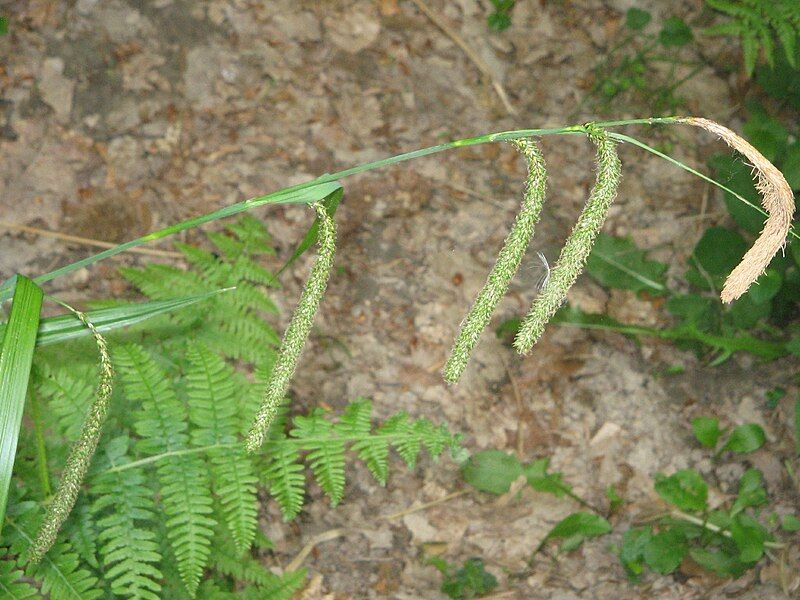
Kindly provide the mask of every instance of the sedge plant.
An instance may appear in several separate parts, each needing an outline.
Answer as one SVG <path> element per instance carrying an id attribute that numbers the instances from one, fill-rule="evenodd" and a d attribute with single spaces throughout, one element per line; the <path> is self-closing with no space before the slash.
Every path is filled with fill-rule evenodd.
<path id="1" fill-rule="evenodd" d="M 257 270 L 242 252 L 259 235 L 251 224 L 231 227 L 242 243 L 219 238 L 213 242 L 235 258 L 224 273 L 236 279 L 225 282 L 215 257 L 187 248 L 187 258 L 202 274 L 188 276 L 162 269 L 140 277 L 138 283 L 162 294 L 158 301 L 174 286 L 159 280 L 165 276 L 181 284 L 186 298 L 209 296 L 242 281 L 238 304 L 219 305 L 234 319 L 241 319 L 241 332 L 262 332 L 263 347 L 251 357 L 259 360 L 265 386 L 259 401 L 236 405 L 237 392 L 227 383 L 237 378 L 220 358 L 208 353 L 204 346 L 196 346 L 187 354 L 188 404 L 182 403 L 171 383 L 162 366 L 139 345 L 126 345 L 109 351 L 96 319 L 77 312 L 87 334 L 93 335 L 102 359 L 96 397 L 61 477 L 61 484 L 25 556 L 30 565 L 44 559 L 77 498 L 89 468 L 107 411 L 116 360 L 129 401 L 139 404 L 132 428 L 142 460 L 129 458 L 130 439 L 118 439 L 107 475 L 157 462 L 162 501 L 170 519 L 167 534 L 185 587 L 192 596 L 198 591 L 205 566 L 214 554 L 212 543 L 218 523 L 209 486 L 219 485 L 218 494 L 232 493 L 231 484 L 245 485 L 223 508 L 221 520 L 228 521 L 240 550 L 253 541 L 255 489 L 248 458 L 264 445 L 272 494 L 287 514 L 295 516 L 302 502 L 304 483 L 298 452 L 309 451 L 306 460 L 326 494 L 336 503 L 342 498 L 344 451 L 350 442 L 379 481 L 384 481 L 389 444 L 394 442 L 401 455 L 411 463 L 423 444 L 435 455 L 458 442 L 424 421 L 411 423 L 402 414 L 371 434 L 368 405 L 358 404 L 333 424 L 318 411 L 296 421 L 288 439 L 283 432 L 282 406 L 329 279 L 335 251 L 334 194 L 341 194 L 341 178 L 459 147 L 502 141 L 512 143 L 527 161 L 528 175 L 521 208 L 495 264 L 464 322 L 445 368 L 445 380 L 454 384 L 465 370 L 470 355 L 515 274 L 532 237 L 545 199 L 546 166 L 532 138 L 548 135 L 585 135 L 597 149 L 596 183 L 545 287 L 534 301 L 514 345 L 523 354 L 531 350 L 582 271 L 617 191 L 622 169 L 616 150 L 619 143 L 628 143 L 652 153 L 728 191 L 767 216 L 763 232 L 727 280 L 721 296 L 724 303 L 737 299 L 753 284 L 793 232 L 790 225 L 795 198 L 782 174 L 757 150 L 732 131 L 708 119 L 671 117 L 593 123 L 557 128 L 508 131 L 459 140 L 364 164 L 214 211 L 149 234 L 29 280 L 31 289 L 62 275 L 156 239 L 267 204 L 306 204 L 315 208 L 319 254 L 275 356 L 267 346 L 275 342 L 267 330 L 258 326 L 249 306 L 271 307 L 246 280 L 267 285 L 275 279 Z M 719 183 L 633 137 L 611 131 L 624 125 L 671 125 L 686 124 L 712 132 L 745 157 L 755 169 L 763 207 L 756 206 Z M 24 338 L 10 335 L 20 328 L 18 300 L 15 296 L 0 358 L 0 397 L 13 396 L 17 407 L 22 405 L 30 366 L 31 331 L 25 339 L 27 353 L 20 359 L 4 359 Z M 149 592 L 141 597 L 157 597 L 159 587 L 152 536 L 138 538 L 147 550 L 141 555 L 123 555 L 117 546 L 110 547 L 114 557 L 139 565 L 133 571 L 150 579 L 146 582 L 123 580 L 117 586 L 130 591 L 141 583 Z M 216 485 L 197 455 L 209 452 L 221 475 Z M 6 482 L 10 474 L 14 448 L 9 444 L 0 460 Z M 2 430 L 19 433 L 19 414 L 3 416 Z M 102 479 L 101 488 L 119 490 L 132 482 Z M 0 302 L 14 294 L 14 281 L 0 286 Z M 239 427 L 234 416 L 243 410 L 251 415 L 249 427 Z M 193 428 L 198 428 L 197 438 L 211 441 L 195 450 Z M 228 419 L 224 430 L 212 424 L 219 418 Z M 120 499 L 109 498 L 101 504 L 101 511 Z M 27 320 L 38 323 L 38 310 L 33 309 Z M 148 503 L 141 485 L 137 502 Z M 142 520 L 152 520 L 151 511 L 141 510 Z M 230 471 L 230 460 L 238 461 L 237 474 Z M 242 454 L 215 454 L 237 448 Z M 200 283 L 213 280 L 212 290 Z M 239 359 L 245 355 L 240 351 L 229 356 Z M 214 411 L 226 405 L 224 416 Z"/>

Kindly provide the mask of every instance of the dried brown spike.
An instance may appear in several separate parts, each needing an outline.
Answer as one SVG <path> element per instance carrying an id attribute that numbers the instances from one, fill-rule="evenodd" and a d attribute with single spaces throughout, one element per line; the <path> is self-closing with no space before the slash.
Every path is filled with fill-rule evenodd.
<path id="1" fill-rule="evenodd" d="M 727 278 L 720 297 L 724 303 L 729 303 L 743 295 L 764 271 L 776 253 L 784 247 L 795 208 L 793 193 L 782 173 L 753 146 L 731 130 L 709 119 L 691 117 L 679 118 L 679 122 L 699 127 L 717 135 L 748 159 L 757 173 L 756 187 L 761 195 L 763 207 L 769 215 L 759 237 Z"/>

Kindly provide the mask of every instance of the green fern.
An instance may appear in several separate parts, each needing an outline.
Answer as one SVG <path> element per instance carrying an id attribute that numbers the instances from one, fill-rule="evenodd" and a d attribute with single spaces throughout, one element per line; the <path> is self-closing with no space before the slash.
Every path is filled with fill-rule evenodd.
<path id="1" fill-rule="evenodd" d="M 180 454 L 188 448 L 187 417 L 184 406 L 178 399 L 165 374 L 142 347 L 128 344 L 118 349 L 115 356 L 128 399 L 142 404 L 134 428 L 141 438 L 137 445 L 144 455 L 170 453 L 169 460 L 161 461 L 157 469 L 168 537 L 182 579 L 191 596 L 196 592 L 210 552 L 214 526 L 213 510 L 207 470 L 201 458 L 194 454 Z"/>
<path id="2" fill-rule="evenodd" d="M 55 368 L 47 364 L 39 364 L 33 377 L 37 391 L 47 403 L 48 410 L 52 412 L 54 417 L 53 421 L 57 426 L 60 434 L 69 439 L 76 439 L 79 435 L 82 424 L 94 396 L 94 382 L 95 376 L 90 368 L 76 368 L 72 366 L 62 366 Z"/>
<path id="3" fill-rule="evenodd" d="M 389 448 L 393 447 L 408 465 L 412 469 L 423 447 L 435 458 L 448 448 L 453 450 L 458 447 L 460 436 L 451 434 L 444 426 L 436 427 L 426 419 L 410 420 L 408 414 L 400 413 L 390 418 L 373 431 L 370 425 L 372 405 L 367 399 L 359 399 L 348 406 L 337 423 L 332 422 L 324 410 L 316 409 L 306 416 L 294 417 L 288 436 L 276 433 L 266 442 L 269 464 L 264 475 L 271 494 L 280 507 L 286 521 L 295 518 L 304 504 L 305 482 L 300 452 L 305 452 L 305 463 L 311 470 L 319 486 L 335 506 L 342 500 L 345 481 L 345 452 L 348 447 L 363 461 L 381 485 L 385 484 L 388 473 Z"/>
<path id="4" fill-rule="evenodd" d="M 748 75 L 752 75 L 760 52 L 772 68 L 775 58 L 775 48 L 774 37 L 780 41 L 788 62 L 792 67 L 796 67 L 796 54 L 800 29 L 800 2 L 794 0 L 706 0 L 707 4 L 712 8 L 727 15 L 731 20 L 706 30 L 708 34 L 735 36 L 741 39 L 744 57 L 745 69 Z"/>
<path id="5" fill-rule="evenodd" d="M 306 578 L 306 569 L 301 569 L 279 576 L 266 569 L 250 556 L 244 555 L 239 551 L 235 542 L 223 535 L 217 538 L 211 558 L 211 563 L 214 570 L 225 577 L 229 577 L 239 585 L 246 584 L 253 586 L 249 591 L 256 598 L 268 598 L 272 600 L 290 600 L 294 592 L 301 588 Z"/>
<path id="6" fill-rule="evenodd" d="M 342 500 L 345 489 L 345 468 L 348 452 L 362 460 L 380 484 L 387 483 L 391 447 L 412 467 L 424 447 L 434 456 L 457 444 L 459 438 L 423 419 L 413 420 L 403 413 L 373 426 L 371 403 L 363 398 L 347 405 L 337 419 L 320 409 L 289 419 L 286 403 L 280 404 L 259 456 L 246 456 L 243 443 L 271 372 L 271 359 L 260 362 L 253 376 L 235 368 L 224 359 L 243 356 L 241 348 L 262 334 L 239 324 L 224 330 L 200 327 L 206 313 L 195 310 L 171 318 L 178 334 L 169 343 L 143 336 L 144 345 L 115 344 L 112 357 L 119 379 L 114 403 L 116 410 L 100 443 L 98 455 L 75 506 L 55 544 L 39 565 L 28 565 L 29 546 L 43 513 L 37 503 L 14 500 L 5 525 L 0 576 L 0 598 L 49 596 L 53 600 L 65 598 L 220 598 L 287 599 L 305 583 L 305 569 L 277 576 L 253 557 L 253 550 L 267 547 L 258 526 L 258 490 L 266 487 L 287 520 L 300 514 L 307 491 L 306 469 L 334 505 Z M 273 283 L 271 274 L 256 263 L 252 256 L 271 253 L 262 226 L 248 219 L 229 226 L 229 233 L 210 236 L 220 255 L 188 246 L 182 248 L 192 269 L 185 271 L 155 265 L 136 272 L 152 293 L 166 297 L 246 280 L 238 289 L 243 292 L 233 304 L 215 306 L 214 310 L 259 320 L 274 308 L 263 288 Z M 48 443 L 38 447 L 33 433 L 21 436 L 17 460 L 20 489 L 39 498 L 49 494 L 29 464 L 61 465 L 68 440 L 77 437 L 94 392 L 93 356 L 72 358 L 68 365 L 56 354 L 39 361 L 33 381 L 43 408 L 35 418 Z M 215 335 L 231 345 L 224 353 L 208 340 Z"/>
<path id="7" fill-rule="evenodd" d="M 156 508 L 152 491 L 147 485 L 147 480 L 141 469 L 132 469 L 124 473 L 112 471 L 101 472 L 92 481 L 92 493 L 95 497 L 91 509 L 98 519 L 100 550 L 103 560 L 104 577 L 114 594 L 124 597 L 158 600 L 161 588 L 159 581 L 164 577 L 158 567 L 162 559 L 154 532 L 146 528 L 156 523 Z M 103 454 L 109 468 L 130 462 L 129 452 L 130 440 L 123 436 L 115 439 L 106 444 Z"/>
<path id="8" fill-rule="evenodd" d="M 250 547 L 256 531 L 257 515 L 256 478 L 251 460 L 241 445 L 236 443 L 239 428 L 236 397 L 238 391 L 234 379 L 234 370 L 225 364 L 223 360 L 200 343 L 193 343 L 186 349 L 190 365 L 186 374 L 189 417 L 194 427 L 192 431 L 192 443 L 196 446 L 229 446 L 209 451 L 209 457 L 212 463 L 211 476 L 214 489 L 219 499 L 223 515 L 238 548 L 243 551 Z"/>
<path id="9" fill-rule="evenodd" d="M 257 262 L 260 257 L 274 253 L 269 244 L 269 236 L 261 223 L 252 217 L 246 217 L 227 227 L 229 235 L 218 233 L 207 234 L 217 251 L 213 252 L 184 244 L 177 244 L 191 268 L 186 271 L 170 265 L 150 264 L 140 269 L 124 268 L 119 271 L 147 296 L 155 300 L 208 292 L 224 287 L 237 287 L 232 291 L 217 296 L 204 303 L 202 312 L 188 310 L 175 313 L 168 318 L 174 323 L 189 330 L 191 337 L 202 341 L 216 352 L 235 359 L 242 359 L 252 363 L 272 363 L 275 357 L 275 347 L 281 342 L 276 332 L 265 320 L 265 315 L 277 313 L 277 308 L 264 292 L 264 286 L 278 286 L 275 277 Z"/>
<path id="10" fill-rule="evenodd" d="M 38 595 L 38 590 L 27 582 L 23 580 L 24 572 L 18 569 L 15 561 L 10 560 L 0 563 L 0 593 L 2 597 L 12 600 L 21 600 L 34 597 Z"/>
<path id="11" fill-rule="evenodd" d="M 98 585 L 98 579 L 81 562 L 79 556 L 68 542 L 57 542 L 38 564 L 27 563 L 32 543 L 44 515 L 36 504 L 30 501 L 17 501 L 9 511 L 3 531 L 3 542 L 8 548 L 7 555 L 17 558 L 5 561 L 20 566 L 24 565 L 25 582 L 36 584 L 41 595 L 49 595 L 50 600 L 91 600 L 104 596 L 104 591 Z M 14 570 L 11 566 L 8 573 Z"/>

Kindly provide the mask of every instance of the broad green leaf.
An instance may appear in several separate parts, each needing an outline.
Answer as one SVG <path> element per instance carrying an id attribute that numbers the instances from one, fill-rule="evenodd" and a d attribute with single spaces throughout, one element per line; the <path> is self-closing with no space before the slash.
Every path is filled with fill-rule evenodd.
<path id="1" fill-rule="evenodd" d="M 788 147 L 781 165 L 781 170 L 790 186 L 796 191 L 800 190 L 800 142 L 797 141 Z"/>
<path id="2" fill-rule="evenodd" d="M 762 427 L 757 424 L 751 423 L 738 426 L 732 431 L 730 436 L 722 449 L 737 453 L 749 453 L 757 450 L 763 446 L 766 441 L 766 436 Z"/>
<path id="3" fill-rule="evenodd" d="M 548 473 L 549 462 L 550 458 L 543 458 L 534 461 L 528 464 L 523 467 L 523 472 L 529 485 L 534 489 L 541 492 L 548 493 L 561 497 L 571 490 L 570 486 L 562 481 L 562 475 L 560 472 Z"/>
<path id="4" fill-rule="evenodd" d="M 767 503 L 768 499 L 766 491 L 763 486 L 763 477 L 761 471 L 757 469 L 748 469 L 740 479 L 738 495 L 731 510 L 732 514 L 736 514 L 749 507 L 756 507 Z"/>
<path id="5" fill-rule="evenodd" d="M 708 448 L 713 448 L 717 445 L 721 432 L 718 419 L 709 417 L 700 417 L 691 420 L 693 431 L 696 439 L 704 446 Z"/>
<path id="6" fill-rule="evenodd" d="M 781 519 L 781 527 L 784 531 L 789 532 L 796 532 L 800 531 L 800 518 L 793 515 L 783 515 Z"/>
<path id="7" fill-rule="evenodd" d="M 433 564 L 443 573 L 444 579 L 440 590 L 450 598 L 457 599 L 469 599 L 485 595 L 497 587 L 498 582 L 495 576 L 485 570 L 483 560 L 479 558 L 469 558 L 464 563 L 462 567 L 456 571 L 454 566 L 440 559 Z"/>
<path id="8" fill-rule="evenodd" d="M 741 330 L 745 330 L 753 328 L 760 320 L 770 317 L 772 307 L 769 301 L 758 303 L 753 300 L 753 292 L 755 285 L 750 290 L 730 305 L 724 313 L 723 318 L 723 322 L 731 325 L 734 329 Z"/>
<path id="9" fill-rule="evenodd" d="M 711 156 L 708 163 L 719 180 L 725 182 L 727 187 L 745 198 L 755 205 L 759 205 L 761 200 L 752 177 L 751 168 L 744 163 L 742 159 L 735 155 L 718 153 Z M 739 226 L 751 234 L 756 235 L 763 229 L 765 217 L 758 211 L 744 203 L 728 191 L 724 191 L 723 199 L 729 213 Z"/>
<path id="10" fill-rule="evenodd" d="M 759 276 L 754 285 L 749 289 L 748 294 L 754 303 L 759 304 L 767 303 L 778 293 L 783 283 L 783 276 L 777 269 L 769 268 Z"/>
<path id="11" fill-rule="evenodd" d="M 656 475 L 655 490 L 665 501 L 676 506 L 681 510 L 688 511 L 702 512 L 707 508 L 708 486 L 696 470 L 681 470 L 670 476 L 666 477 L 660 473 Z"/>
<path id="12" fill-rule="evenodd" d="M 226 288 L 203 294 L 183 297 L 162 301 L 152 301 L 133 304 L 120 305 L 87 312 L 87 316 L 99 331 L 103 333 L 133 325 L 156 316 L 184 308 L 236 288 Z M 37 346 L 44 346 L 63 342 L 74 338 L 91 335 L 91 331 L 71 314 L 54 317 L 49 317 L 41 320 L 36 341 Z M 0 324 L 0 336 L 5 328 L 7 324 Z"/>
<path id="13" fill-rule="evenodd" d="M 4 523 L 10 481 L 13 468 L 35 345 L 43 295 L 42 290 L 28 278 L 18 275 L 13 278 L 13 298 L 8 322 L 3 335 L 2 348 L 0 348 L 0 529 Z"/>
<path id="14" fill-rule="evenodd" d="M 633 7 L 626 12 L 626 27 L 632 30 L 637 31 L 642 30 L 651 20 L 651 15 L 649 12 Z"/>
<path id="15" fill-rule="evenodd" d="M 719 303 L 716 298 L 705 297 L 694 294 L 686 295 L 673 295 L 668 298 L 665 304 L 667 311 L 677 318 L 681 325 L 690 327 L 699 331 L 710 331 L 719 323 Z"/>
<path id="16" fill-rule="evenodd" d="M 659 40 L 661 44 L 668 47 L 673 46 L 683 46 L 691 42 L 694 38 L 692 30 L 682 19 L 673 16 L 666 20 L 659 34 Z"/>
<path id="17" fill-rule="evenodd" d="M 764 543 L 767 538 L 767 533 L 763 526 L 751 517 L 745 514 L 739 514 L 733 521 L 730 528 L 731 536 L 739 550 L 739 559 L 745 563 L 758 561 L 764 553 Z"/>
<path id="18" fill-rule="evenodd" d="M 760 104 L 752 103 L 748 105 L 750 117 L 743 127 L 743 132 L 748 140 L 769 160 L 773 162 L 782 154 L 787 145 L 789 133 L 780 121 L 770 116 Z"/>
<path id="19" fill-rule="evenodd" d="M 652 533 L 650 528 L 641 527 L 639 528 L 633 528 L 625 532 L 623 537 L 622 544 L 619 555 L 621 563 L 631 576 L 638 577 L 644 570 L 644 550 L 650 542 L 652 538 Z"/>
<path id="20" fill-rule="evenodd" d="M 7 34 L 8 30 L 8 18 L 6 17 L 0 17 L 0 36 L 3 36 Z"/>
<path id="21" fill-rule="evenodd" d="M 609 502 L 609 512 L 614 513 L 623 505 L 624 501 L 622 497 L 618 493 L 613 485 L 609 484 L 606 489 L 606 496 Z"/>
<path id="22" fill-rule="evenodd" d="M 692 559 L 696 563 L 703 568 L 716 574 L 723 577 L 740 577 L 750 566 L 745 564 L 736 557 L 722 550 L 716 551 L 701 547 L 697 547 L 690 550 L 689 554 Z"/>
<path id="23" fill-rule="evenodd" d="M 462 469 L 464 480 L 478 490 L 495 494 L 502 494 L 508 492 L 512 482 L 522 474 L 522 467 L 517 458 L 498 450 L 492 449 L 479 452 L 472 456 Z"/>
<path id="24" fill-rule="evenodd" d="M 716 289 L 721 289 L 726 277 L 740 261 L 747 249 L 748 244 L 737 232 L 720 227 L 712 227 L 707 229 L 695 247 L 692 256 L 693 265 L 686 274 L 687 280 L 694 285 L 703 289 L 710 289 L 709 283 L 713 284 Z M 709 282 L 706 276 L 712 280 Z"/>
<path id="25" fill-rule="evenodd" d="M 676 570 L 688 552 L 689 548 L 686 538 L 682 531 L 676 528 L 670 528 L 653 535 L 644 548 L 643 557 L 649 567 L 660 574 L 667 574 Z"/>
<path id="26" fill-rule="evenodd" d="M 611 532 L 612 528 L 609 522 L 605 519 L 597 514 L 586 512 L 577 512 L 568 516 L 554 526 L 540 544 L 540 548 L 547 540 L 560 538 L 570 540 L 569 548 L 574 549 L 585 539 L 604 535 Z M 579 542 L 574 539 L 576 536 L 580 538 Z"/>
<path id="27" fill-rule="evenodd" d="M 586 271 L 601 284 L 610 288 L 625 289 L 635 291 L 647 291 L 653 294 L 662 294 L 666 292 L 664 277 L 667 268 L 666 264 L 646 259 L 647 253 L 637 248 L 633 241 L 629 239 L 616 237 L 600 233 L 588 259 L 586 267 Z"/>

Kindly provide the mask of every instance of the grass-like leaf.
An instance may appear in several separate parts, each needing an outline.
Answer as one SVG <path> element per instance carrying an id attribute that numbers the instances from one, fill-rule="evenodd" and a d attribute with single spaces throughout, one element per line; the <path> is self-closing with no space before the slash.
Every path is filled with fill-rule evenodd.
<path id="1" fill-rule="evenodd" d="M 8 492 L 15 456 L 33 357 L 43 295 L 42 290 L 29 279 L 18 275 L 15 280 L 13 302 L 7 326 L 3 334 L 3 344 L 0 350 L 0 525 L 4 519 L 8 496 Z"/>

